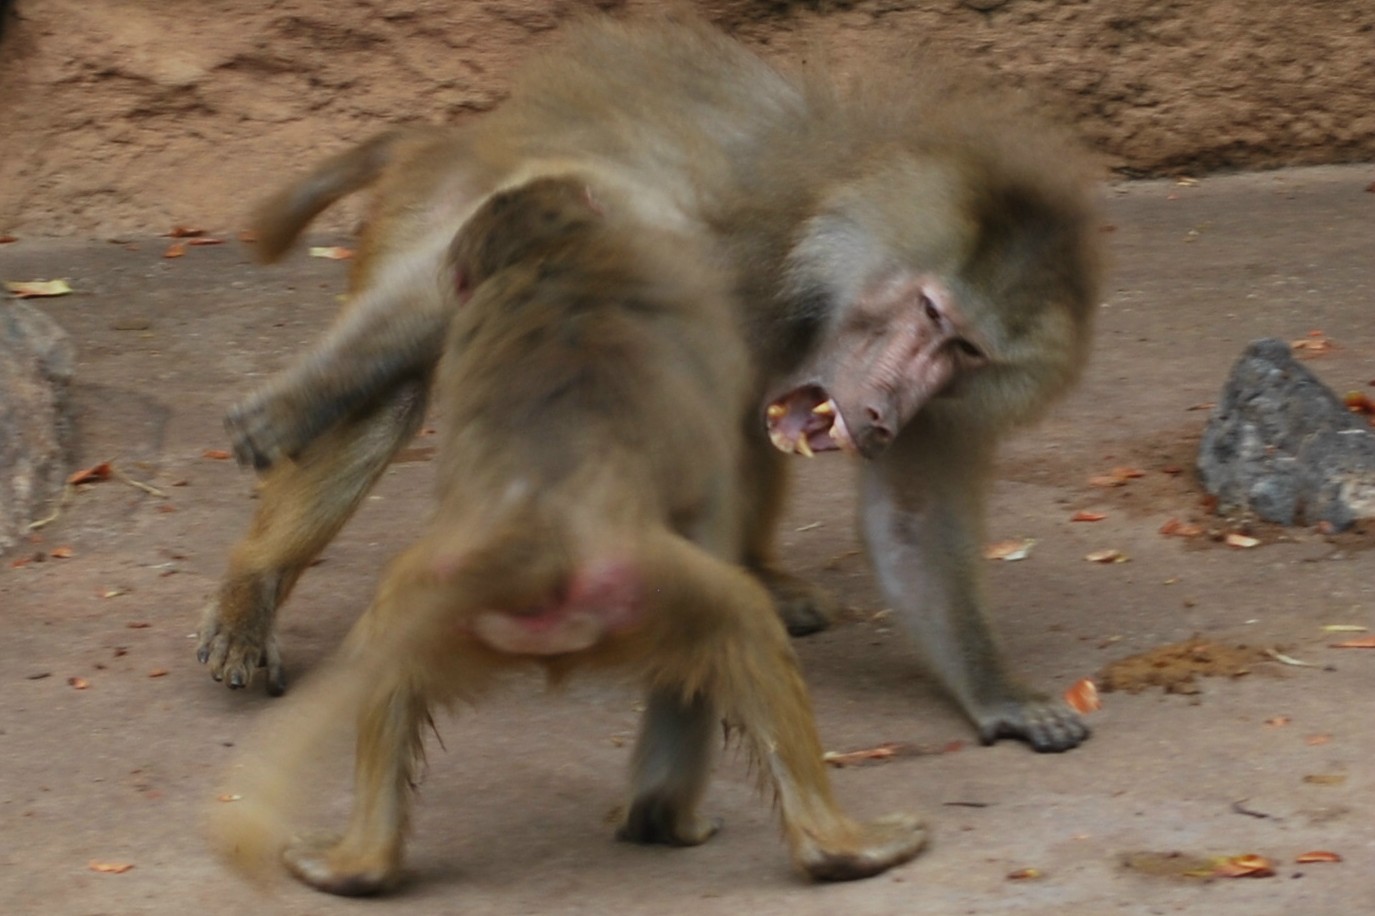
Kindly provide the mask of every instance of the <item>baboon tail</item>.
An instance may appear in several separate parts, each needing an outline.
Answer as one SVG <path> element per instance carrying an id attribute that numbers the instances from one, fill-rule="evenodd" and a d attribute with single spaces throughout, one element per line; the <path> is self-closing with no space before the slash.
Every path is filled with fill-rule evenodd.
<path id="1" fill-rule="evenodd" d="M 371 185 L 391 160 L 397 142 L 412 132 L 403 128 L 386 131 L 321 163 L 307 175 L 282 189 L 261 204 L 254 213 L 251 223 L 258 258 L 265 263 L 273 263 L 281 257 L 315 216 L 343 197 Z"/>

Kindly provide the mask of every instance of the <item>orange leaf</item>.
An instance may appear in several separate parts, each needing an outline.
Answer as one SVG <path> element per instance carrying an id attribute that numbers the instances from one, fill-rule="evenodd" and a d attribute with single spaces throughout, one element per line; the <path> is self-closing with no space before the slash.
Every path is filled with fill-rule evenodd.
<path id="1" fill-rule="evenodd" d="M 111 463 L 107 461 L 75 472 L 66 480 L 69 485 L 75 485 L 108 480 L 112 475 L 112 468 Z"/>
<path id="2" fill-rule="evenodd" d="M 1094 681 L 1088 678 L 1083 678 L 1072 685 L 1064 692 L 1064 699 L 1071 708 L 1080 713 L 1084 714 L 1099 710 L 1102 705 L 1098 690 Z"/>
<path id="3" fill-rule="evenodd" d="M 1199 524 L 1182 522 L 1175 518 L 1171 518 L 1164 523 L 1159 530 L 1160 535 L 1191 538 L 1204 534 L 1204 528 Z"/>
<path id="4" fill-rule="evenodd" d="M 185 242 L 178 241 L 171 244 L 164 252 L 162 257 L 168 259 L 180 258 L 185 255 L 186 247 Z"/>
<path id="5" fill-rule="evenodd" d="M 191 238 L 204 235 L 205 229 L 187 227 L 182 225 L 177 225 L 169 232 L 163 234 L 163 237 L 178 238 Z"/>
<path id="6" fill-rule="evenodd" d="M 215 460 L 228 460 L 233 456 L 229 451 L 217 449 L 205 449 L 202 454 L 203 458 Z"/>
<path id="7" fill-rule="evenodd" d="M 1010 880 L 1020 880 L 1037 879 L 1043 876 L 1042 871 L 1036 868 L 1030 867 L 1015 870 L 1009 873 L 1006 877 Z"/>
<path id="8" fill-rule="evenodd" d="M 166 676 L 169 672 L 168 669 L 162 668 L 157 668 L 148 672 L 148 678 L 158 678 Z"/>
<path id="9" fill-rule="evenodd" d="M 1295 862 L 1300 864 L 1319 863 L 1338 863 L 1343 861 L 1343 857 L 1338 853 L 1327 851 L 1309 851 L 1296 856 Z"/>
<path id="10" fill-rule="evenodd" d="M 209 237 L 195 237 L 188 240 L 185 244 L 194 247 L 220 245 L 224 243 L 224 239 Z"/>
<path id="11" fill-rule="evenodd" d="M 63 559 L 71 558 L 75 555 L 73 549 L 69 546 L 64 545 L 55 548 L 48 553 L 52 558 Z"/>
<path id="12" fill-rule="evenodd" d="M 1080 510 L 1072 515 L 1070 521 L 1075 522 L 1095 522 L 1103 520 L 1107 517 L 1106 514 L 1084 510 Z"/>
<path id="13" fill-rule="evenodd" d="M 1215 860 L 1212 874 L 1221 877 L 1269 877 L 1275 874 L 1273 863 L 1266 857 L 1254 854 L 1244 854 Z"/>
<path id="14" fill-rule="evenodd" d="M 15 235 L 0 235 L 0 244 L 7 244 L 15 242 L 19 239 Z"/>
<path id="15" fill-rule="evenodd" d="M 1289 724 L 1291 720 L 1289 716 L 1276 716 L 1265 720 L 1263 724 L 1270 726 L 1277 726 L 1275 727 L 1285 726 Z"/>
<path id="16" fill-rule="evenodd" d="M 83 678 L 74 676 L 67 679 L 68 684 L 75 689 L 80 690 L 86 690 L 89 686 L 89 682 Z"/>
<path id="17" fill-rule="evenodd" d="M 93 861 L 88 864 L 89 869 L 100 873 L 117 874 L 122 874 L 127 872 L 136 867 L 130 863 L 106 863 Z"/>
<path id="18" fill-rule="evenodd" d="M 1305 737 L 1305 744 L 1311 746 L 1318 746 L 1328 744 L 1332 739 L 1331 734 L 1319 733 L 1310 735 Z"/>
<path id="19" fill-rule="evenodd" d="M 1375 649 L 1375 636 L 1367 636 L 1350 639 L 1339 643 L 1331 644 L 1332 648 L 1360 648 Z"/>

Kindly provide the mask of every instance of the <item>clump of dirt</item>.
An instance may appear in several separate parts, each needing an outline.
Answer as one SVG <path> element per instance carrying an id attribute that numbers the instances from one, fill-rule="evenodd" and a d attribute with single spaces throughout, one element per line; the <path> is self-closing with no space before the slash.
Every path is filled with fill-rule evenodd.
<path id="1" fill-rule="evenodd" d="M 1255 665 L 1269 659 L 1264 649 L 1242 645 L 1227 646 L 1196 638 L 1185 642 L 1165 645 L 1114 662 L 1105 667 L 1096 677 L 1099 689 L 1105 692 L 1122 691 L 1135 694 L 1151 687 L 1160 687 L 1167 693 L 1191 695 L 1201 692 L 1196 680 L 1198 676 L 1235 678 L 1249 674 Z"/>

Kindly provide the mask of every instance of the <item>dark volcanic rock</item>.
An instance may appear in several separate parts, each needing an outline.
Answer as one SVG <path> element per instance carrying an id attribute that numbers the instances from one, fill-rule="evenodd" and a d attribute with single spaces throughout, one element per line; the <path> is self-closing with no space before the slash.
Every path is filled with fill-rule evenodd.
<path id="1" fill-rule="evenodd" d="M 1293 357 L 1286 343 L 1269 338 L 1251 344 L 1234 367 L 1203 436 L 1196 468 L 1207 491 L 1218 497 L 1221 510 L 1248 507 L 1262 518 L 1287 525 L 1327 522 L 1340 531 L 1358 519 L 1375 517 L 1375 433 L 1364 418 L 1348 411 L 1341 399 Z"/>
<path id="2" fill-rule="evenodd" d="M 73 371 L 74 348 L 66 333 L 47 315 L 20 302 L 0 302 L 0 553 L 12 546 L 25 533 L 28 525 L 62 489 L 67 471 L 67 449 L 72 425 L 67 412 L 67 387 Z"/>

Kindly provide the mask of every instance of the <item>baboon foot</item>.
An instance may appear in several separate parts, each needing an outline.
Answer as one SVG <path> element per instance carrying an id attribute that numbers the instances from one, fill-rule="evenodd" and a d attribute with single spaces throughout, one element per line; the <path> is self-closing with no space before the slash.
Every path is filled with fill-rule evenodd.
<path id="1" fill-rule="evenodd" d="M 841 610 L 840 603 L 829 591 L 803 578 L 772 568 L 755 569 L 755 575 L 769 591 L 778 614 L 791 636 L 805 636 L 827 629 L 839 618 Z"/>
<path id="2" fill-rule="evenodd" d="M 617 830 L 616 836 L 618 840 L 643 844 L 660 844 L 674 846 L 693 846 L 703 844 L 720 830 L 723 822 L 718 818 L 705 818 L 694 814 L 684 815 L 665 804 L 649 801 L 637 801 L 633 805 L 624 822 Z"/>
<path id="3" fill-rule="evenodd" d="M 922 821 L 910 815 L 892 815 L 852 826 L 853 830 L 840 842 L 823 843 L 820 838 L 809 836 L 798 854 L 798 865 L 809 877 L 819 881 L 842 881 L 871 877 L 914 858 L 926 846 L 927 834 Z"/>
<path id="4" fill-rule="evenodd" d="M 200 663 L 207 665 L 214 680 L 225 683 L 230 689 L 242 689 L 250 684 L 257 668 L 265 668 L 267 673 L 266 690 L 270 696 L 281 696 L 285 690 L 286 681 L 275 635 L 258 633 L 226 625 L 220 615 L 218 605 L 213 604 L 205 611 L 198 635 L 197 658 Z"/>
<path id="5" fill-rule="evenodd" d="M 344 844 L 332 836 L 296 840 L 283 851 L 282 858 L 287 868 L 297 879 L 318 890 L 335 895 L 354 897 L 375 895 L 394 888 L 401 877 L 399 864 L 394 855 L 374 853 L 362 854 L 345 849 Z"/>

